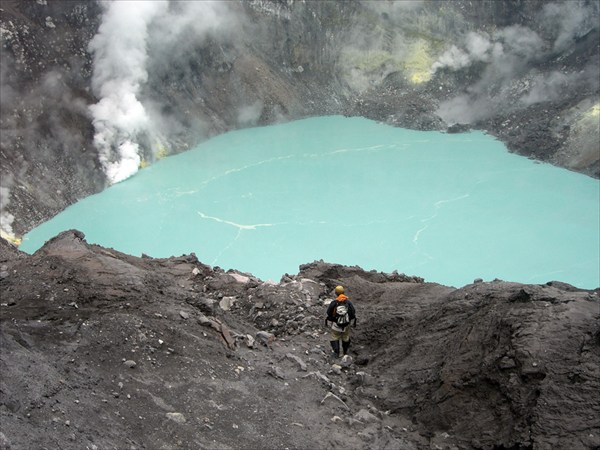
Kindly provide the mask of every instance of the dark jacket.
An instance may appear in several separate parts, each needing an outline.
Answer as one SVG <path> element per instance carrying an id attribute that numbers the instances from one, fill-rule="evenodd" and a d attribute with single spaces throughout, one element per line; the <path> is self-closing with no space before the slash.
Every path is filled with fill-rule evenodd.
<path id="1" fill-rule="evenodd" d="M 355 309 L 353 305 L 344 294 L 340 294 L 335 300 L 332 300 L 328 307 L 327 312 L 327 317 L 326 321 L 336 322 L 336 316 L 335 314 L 336 308 L 339 303 L 343 303 L 347 305 L 348 309 L 348 313 L 350 321 L 354 321 L 356 325 L 356 314 Z"/>

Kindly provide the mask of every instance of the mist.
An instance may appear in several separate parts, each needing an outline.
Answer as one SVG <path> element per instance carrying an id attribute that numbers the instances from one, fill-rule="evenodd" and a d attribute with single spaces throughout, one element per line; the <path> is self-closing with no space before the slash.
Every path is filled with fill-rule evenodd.
<path id="1" fill-rule="evenodd" d="M 148 28 L 153 19 L 166 11 L 168 5 L 167 1 L 115 1 L 106 4 L 102 22 L 97 35 L 92 40 L 89 45 L 89 50 L 94 56 L 94 69 L 92 83 L 93 92 L 100 98 L 98 103 L 90 106 L 93 124 L 95 128 L 94 144 L 99 152 L 99 159 L 111 184 L 122 181 L 136 172 L 141 162 L 141 151 L 137 140 L 140 135 L 151 133 L 151 126 L 148 115 L 143 105 L 138 98 L 141 84 L 147 80 L 148 75 L 146 71 Z"/>
<path id="2" fill-rule="evenodd" d="M 158 153 L 165 151 L 166 136 L 176 135 L 185 127 L 173 116 L 165 115 L 161 104 L 144 94 L 144 87 L 148 80 L 148 65 L 159 66 L 164 59 L 171 65 L 170 70 L 187 64 L 191 56 L 189 50 L 208 35 L 216 33 L 224 27 L 234 27 L 235 19 L 229 8 L 229 2 L 212 1 L 192 2 L 151 1 L 115 1 L 103 4 L 105 9 L 99 31 L 89 44 L 89 51 L 93 54 L 94 66 L 92 88 L 99 101 L 89 107 L 95 129 L 94 143 L 99 153 L 99 158 L 110 184 L 119 182 L 135 174 L 143 163 L 153 160 Z M 253 122 L 248 110 L 240 114 L 244 122 Z M 194 123 L 195 128 L 202 128 L 202 123 Z"/>
<path id="3" fill-rule="evenodd" d="M 491 36 L 486 33 L 471 32 L 467 34 L 461 47 L 453 46 L 440 57 L 431 67 L 434 72 L 446 68 L 455 72 L 478 63 L 485 65 L 479 80 L 468 88 L 467 92 L 462 93 L 440 104 L 438 115 L 448 123 L 471 123 L 491 117 L 499 107 L 512 97 L 512 82 L 527 73 L 531 65 L 541 58 L 546 50 L 546 44 L 536 32 L 526 27 L 518 25 L 500 29 Z"/>
<path id="4" fill-rule="evenodd" d="M 546 31 L 553 40 L 552 47 L 555 52 L 560 53 L 567 51 L 580 38 L 588 33 L 593 29 L 598 29 L 598 14 L 599 2 L 587 2 L 580 0 L 557 3 L 549 3 L 545 5 L 538 19 Z"/>
<path id="5" fill-rule="evenodd" d="M 0 233 L 2 237 L 11 241 L 15 241 L 15 235 L 12 226 L 13 221 L 14 223 L 14 215 L 8 212 L 7 208 L 8 208 L 10 201 L 10 191 L 8 187 L 4 186 L 0 186 Z"/>
<path id="6" fill-rule="evenodd" d="M 541 72 L 537 66 L 550 58 L 569 54 L 576 40 L 598 27 L 597 19 L 598 15 L 597 7 L 581 2 L 549 3 L 539 12 L 535 24 L 539 25 L 537 31 L 519 24 L 495 30 L 492 34 L 479 31 L 468 32 L 459 45 L 452 44 L 431 67 L 434 73 L 440 70 L 460 71 L 480 63 L 483 67 L 479 79 L 465 90 L 440 103 L 437 113 L 447 124 L 463 123 L 470 124 L 493 117 L 499 110 L 508 111 L 523 105 L 528 106 L 536 103 L 563 100 L 575 90 L 597 89 L 598 70 L 596 61 L 591 61 L 581 72 L 567 69 Z"/>
<path id="7" fill-rule="evenodd" d="M 94 157 L 89 162 L 89 166 L 84 163 L 74 169 L 64 162 L 86 152 L 86 126 L 89 116 L 86 101 L 72 88 L 81 84 L 81 76 L 61 66 L 49 67 L 38 76 L 37 84 L 30 84 L 15 75 L 17 66 L 24 64 L 9 52 L 3 50 L 0 62 L 0 98 L 1 124 L 0 143 L 2 150 L 2 173 L 0 177 L 0 229 L 4 237 L 14 241 L 19 234 L 14 229 L 16 210 L 23 207 L 21 193 L 38 197 L 51 207 L 64 207 L 63 191 L 58 189 L 46 189 L 47 180 L 58 176 L 75 177 L 94 168 Z M 38 220 L 34 213 L 28 211 L 28 221 Z M 31 174 L 35 174 L 35 182 L 23 182 Z M 87 175 L 88 180 L 94 180 L 94 175 Z"/>

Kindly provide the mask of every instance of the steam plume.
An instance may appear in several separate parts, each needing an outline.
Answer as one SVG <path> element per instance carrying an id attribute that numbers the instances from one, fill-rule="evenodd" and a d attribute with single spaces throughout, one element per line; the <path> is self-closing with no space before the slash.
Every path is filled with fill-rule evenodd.
<path id="1" fill-rule="evenodd" d="M 482 62 L 494 64 L 505 71 L 506 63 L 513 58 L 517 58 L 521 64 L 535 58 L 544 47 L 544 43 L 537 33 L 526 27 L 517 25 L 504 28 L 495 33 L 493 38 L 486 33 L 469 32 L 466 36 L 463 50 L 454 45 L 439 57 L 432 67 L 433 72 L 446 67 L 452 70 L 458 70 L 478 62 Z"/>
<path id="2" fill-rule="evenodd" d="M 4 186 L 0 186 L 0 235 L 4 238 L 14 242 L 15 240 L 15 236 L 12 228 L 12 224 L 14 220 L 14 216 L 7 211 L 7 208 L 10 200 L 9 199 L 10 192 L 9 188 Z"/>
<path id="3" fill-rule="evenodd" d="M 115 1 L 107 4 L 102 23 L 97 34 L 90 43 L 89 48 L 94 55 L 94 70 L 92 84 L 93 92 L 101 99 L 98 103 L 90 106 L 95 130 L 94 143 L 100 153 L 100 159 L 110 184 L 122 181 L 136 172 L 141 161 L 140 150 L 137 137 L 150 131 L 150 120 L 143 105 L 138 98 L 141 85 L 147 80 L 146 64 L 147 56 L 146 45 L 148 37 L 148 27 L 153 19 L 167 10 L 168 3 L 164 1 Z"/>
<path id="4" fill-rule="evenodd" d="M 593 2 L 587 3 L 580 1 L 571 1 L 562 3 L 549 3 L 544 6 L 541 15 L 541 20 L 549 31 L 556 34 L 553 45 L 553 49 L 557 52 L 563 52 L 569 49 L 576 40 L 594 28 L 598 28 L 598 2 Z"/>
<path id="5" fill-rule="evenodd" d="M 432 67 L 433 72 L 444 68 L 456 71 L 476 63 L 482 63 L 486 64 L 481 77 L 476 83 L 469 87 L 468 92 L 462 93 L 440 104 L 437 113 L 446 123 L 472 123 L 477 120 L 488 118 L 494 114 L 508 97 L 512 79 L 517 78 L 528 69 L 528 64 L 540 56 L 544 48 L 544 43 L 537 33 L 528 28 L 517 25 L 498 30 L 492 37 L 485 33 L 479 33 L 471 32 L 466 35 L 463 49 L 453 46 L 443 54 Z"/>
<path id="6" fill-rule="evenodd" d="M 537 73 L 536 64 L 560 54 L 569 54 L 577 40 L 598 27 L 598 3 L 577 1 L 546 4 L 533 24 L 540 26 L 540 33 L 518 24 L 497 30 L 492 34 L 469 32 L 461 45 L 453 45 L 439 57 L 432 67 L 433 72 L 443 69 L 457 71 L 476 63 L 485 63 L 480 79 L 463 92 L 440 104 L 437 114 L 448 123 L 470 123 L 491 117 L 499 110 L 506 110 L 518 104 L 529 105 L 540 102 L 558 100 L 577 89 L 597 89 L 597 61 L 592 61 L 580 72 L 568 72 L 562 68 L 546 73 Z"/>
<path id="7" fill-rule="evenodd" d="M 163 141 L 164 136 L 180 134 L 185 127 L 172 116 L 163 116 L 161 103 L 143 92 L 149 77 L 148 68 L 162 67 L 164 72 L 176 66 L 178 73 L 185 73 L 183 67 L 189 66 L 190 56 L 205 36 L 235 23 L 235 15 L 231 13 L 228 1 L 209 1 L 169 2 L 165 0 L 131 1 L 117 0 L 103 4 L 105 9 L 98 33 L 90 42 L 89 49 L 94 55 L 94 68 L 92 85 L 95 95 L 101 100 L 90 107 L 95 130 L 94 143 L 99 152 L 99 158 L 110 184 L 122 181 L 137 172 L 143 155 L 152 156 L 153 149 L 146 147 Z M 169 61 L 169 67 L 165 69 L 163 61 Z M 197 77 L 198 73 L 190 73 L 189 77 Z"/>

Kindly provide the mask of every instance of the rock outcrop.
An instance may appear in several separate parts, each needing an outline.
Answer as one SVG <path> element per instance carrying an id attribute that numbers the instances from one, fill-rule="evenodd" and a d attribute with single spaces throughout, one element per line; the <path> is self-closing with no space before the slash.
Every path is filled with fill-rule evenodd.
<path id="1" fill-rule="evenodd" d="M 194 255 L 158 259 L 132 256 L 88 243 L 80 232 L 70 231 L 57 236 L 33 255 L 25 255 L 0 239 L 0 343 L 0 444 L 8 449 L 56 447 L 65 448 L 333 448 L 597 448 L 600 444 L 600 426 L 598 421 L 600 378 L 600 291 L 583 290 L 558 282 L 530 286 L 502 281 L 479 282 L 457 289 L 396 273 L 388 274 L 321 262 L 303 265 L 298 275 L 285 275 L 279 283 L 265 283 L 251 275 L 214 269 L 199 262 Z M 357 309 L 358 325 L 353 330 L 349 359 L 331 359 L 327 331 L 322 322 L 333 285 L 343 284 Z"/>
<path id="2" fill-rule="evenodd" d="M 30 256 L 0 238 L 0 443 L 2 449 L 41 448 L 450 448 L 600 448 L 600 309 L 599 290 L 583 290 L 558 281 L 537 285 L 479 281 L 458 289 L 399 273 L 382 273 L 318 261 L 301 266 L 298 275 L 285 274 L 279 283 L 265 282 L 249 274 L 211 268 L 190 255 L 167 258 L 135 257 L 85 242 L 84 234 L 73 230 L 58 236 Z M 136 141 L 140 166 L 187 149 L 202 140 L 232 129 L 325 114 L 360 115 L 400 127 L 455 132 L 482 129 L 504 141 L 510 150 L 599 178 L 599 2 L 587 1 L 550 3 L 540 0 L 489 2 L 307 2 L 254 0 L 244 2 L 180 2 L 169 5 L 170 23 L 142 24 L 138 66 L 122 65 L 134 71 L 128 87 L 146 115 L 125 137 Z M 80 0 L 3 1 L 0 11 L 1 69 L 0 122 L 0 222 L 2 235 L 17 242 L 18 237 L 71 204 L 108 186 L 106 168 L 120 159 L 114 148 L 99 152 L 98 128 L 104 125 L 92 111 L 107 95 L 98 61 L 103 55 L 98 34 L 120 31 L 106 28 L 108 10 L 99 3 Z M 344 285 L 359 314 L 348 358 L 331 360 L 323 312 L 336 284 Z M 206 23 L 185 8 L 222 8 Z"/>

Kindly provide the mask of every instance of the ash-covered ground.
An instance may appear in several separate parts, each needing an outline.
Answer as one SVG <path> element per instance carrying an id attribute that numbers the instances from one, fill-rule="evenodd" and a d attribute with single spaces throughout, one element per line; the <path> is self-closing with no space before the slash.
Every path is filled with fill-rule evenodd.
<path id="1" fill-rule="evenodd" d="M 457 289 L 398 274 L 385 274 L 320 262 L 310 263 L 277 284 L 265 283 L 250 275 L 210 268 L 191 255 L 166 259 L 138 258 L 86 243 L 79 232 L 66 232 L 29 257 L 0 238 L 0 448 L 130 449 L 189 448 L 305 449 L 322 448 L 408 449 L 415 448 L 600 448 L 600 364 L 599 291 L 582 290 L 557 281 L 541 285 L 524 285 L 502 281 L 480 282 Z M 383 2 L 277 1 L 144 3 L 140 2 L 92 2 L 85 0 L 3 0 L 0 9 L 0 233 L 12 241 L 85 196 L 101 191 L 110 183 L 109 169 L 128 160 L 117 151 L 123 141 L 137 147 L 132 171 L 166 155 L 181 152 L 214 135 L 230 130 L 319 115 L 340 114 L 361 116 L 412 129 L 454 132 L 480 128 L 501 139 L 511 151 L 595 177 L 599 177 L 599 10 L 598 1 L 521 1 Z M 358 312 L 358 325 L 352 332 L 351 361 L 330 358 L 324 308 L 337 284 L 344 285 Z M 115 107 L 107 115 L 101 104 Z"/>
<path id="2" fill-rule="evenodd" d="M 80 232 L 68 231 L 50 241 L 34 255 L 26 255 L 0 239 L 0 447 L 4 449 L 54 448 L 69 449 L 287 449 L 350 448 L 356 449 L 557 448 L 583 449 L 600 447 L 600 313 L 599 290 L 583 290 L 557 281 L 532 286 L 502 281 L 478 282 L 456 289 L 398 273 L 387 274 L 317 261 L 300 267 L 298 275 L 285 275 L 279 284 L 263 282 L 251 275 L 204 266 L 193 254 L 163 259 L 139 258 L 87 243 Z M 326 305 L 340 283 L 357 309 L 357 326 L 351 330 L 350 359 L 332 358 L 324 322 Z"/>

